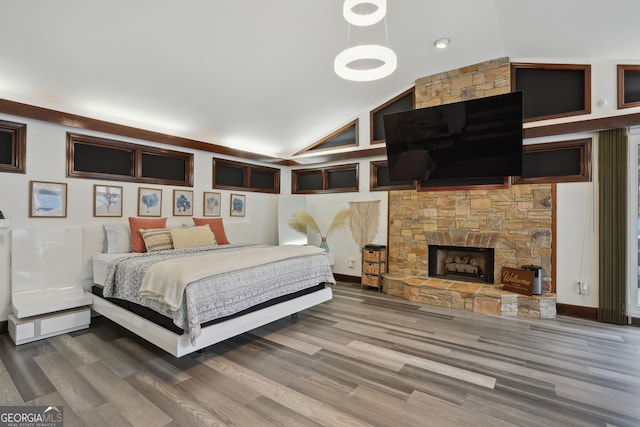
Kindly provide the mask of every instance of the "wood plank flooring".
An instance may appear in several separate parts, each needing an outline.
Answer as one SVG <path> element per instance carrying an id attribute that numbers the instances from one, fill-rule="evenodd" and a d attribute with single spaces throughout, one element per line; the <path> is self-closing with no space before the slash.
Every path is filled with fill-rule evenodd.
<path id="1" fill-rule="evenodd" d="M 560 316 L 557 320 L 511 319 L 494 317 L 418 304 L 344 283 L 334 286 L 334 300 L 210 347 L 205 351 L 176 359 L 104 318 L 94 318 L 89 329 L 15 347 L 8 335 L 0 336 L 0 405 L 63 405 L 66 426 L 324 426 L 640 426 L 640 328 L 622 327 Z"/>

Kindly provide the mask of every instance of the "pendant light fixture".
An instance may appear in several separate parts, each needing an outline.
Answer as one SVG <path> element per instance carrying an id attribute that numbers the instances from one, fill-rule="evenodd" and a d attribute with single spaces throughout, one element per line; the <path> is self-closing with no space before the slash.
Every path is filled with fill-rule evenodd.
<path id="1" fill-rule="evenodd" d="M 364 1 L 358 0 L 345 0 L 343 7 L 343 16 L 348 23 L 358 26 L 369 26 L 377 23 L 385 17 L 386 13 L 386 0 L 368 0 Z M 376 10 L 370 13 L 355 13 L 354 8 L 359 5 L 361 6 L 366 3 L 376 6 Z"/>
<path id="2" fill-rule="evenodd" d="M 346 48 L 337 55 L 334 62 L 334 69 L 337 75 L 344 79 L 354 81 L 371 81 L 383 78 L 391 74 L 397 68 L 397 56 L 392 50 L 385 46 L 374 44 L 364 44 Z M 384 20 L 385 30 L 385 37 L 388 45 L 388 37 L 386 23 L 386 0 L 345 0 L 343 7 L 343 15 L 348 24 L 361 27 L 370 26 Z M 373 5 L 377 8 L 370 13 L 357 13 L 353 11 L 359 6 L 362 12 L 364 3 Z M 372 62 L 381 64 L 370 68 L 357 68 L 353 66 L 359 62 Z M 349 30 L 347 44 L 349 46 Z"/>

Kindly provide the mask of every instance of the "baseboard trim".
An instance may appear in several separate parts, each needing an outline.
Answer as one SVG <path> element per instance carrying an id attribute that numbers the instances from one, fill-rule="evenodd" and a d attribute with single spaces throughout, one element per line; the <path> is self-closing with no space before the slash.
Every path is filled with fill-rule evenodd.
<path id="1" fill-rule="evenodd" d="M 8 320 L 6 321 L 0 321 L 0 335 L 3 335 L 8 334 Z"/>
<path id="2" fill-rule="evenodd" d="M 640 318 L 636 317 L 630 317 L 630 325 L 636 327 L 640 327 Z"/>
<path id="3" fill-rule="evenodd" d="M 339 274 L 334 273 L 334 277 L 336 281 L 352 283 L 356 283 L 360 284 L 361 282 L 361 276 L 354 276 Z"/>
<path id="4" fill-rule="evenodd" d="M 579 306 L 567 304 L 557 303 L 556 308 L 557 314 L 587 319 L 590 320 L 598 320 L 598 309 L 594 307 Z"/>

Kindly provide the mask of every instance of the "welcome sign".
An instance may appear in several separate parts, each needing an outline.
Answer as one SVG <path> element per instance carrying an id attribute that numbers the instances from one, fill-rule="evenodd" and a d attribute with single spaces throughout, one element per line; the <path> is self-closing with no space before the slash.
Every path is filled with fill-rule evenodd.
<path id="1" fill-rule="evenodd" d="M 503 290 L 509 291 L 525 295 L 532 296 L 533 292 L 533 284 L 535 272 L 530 270 L 525 270 L 514 268 L 502 267 L 501 276 L 501 282 Z"/>

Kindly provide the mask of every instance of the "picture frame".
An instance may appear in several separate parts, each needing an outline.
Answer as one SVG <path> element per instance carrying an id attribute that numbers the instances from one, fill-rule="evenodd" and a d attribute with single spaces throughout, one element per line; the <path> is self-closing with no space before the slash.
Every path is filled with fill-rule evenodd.
<path id="1" fill-rule="evenodd" d="M 230 194 L 230 216 L 235 217 L 244 217 L 246 210 L 246 196 L 238 194 Z"/>
<path id="2" fill-rule="evenodd" d="M 138 216 L 143 217 L 160 217 L 162 209 L 162 189 L 139 187 L 138 190 Z"/>
<path id="3" fill-rule="evenodd" d="M 215 192 L 203 192 L 203 217 L 221 217 L 221 193 Z"/>
<path id="4" fill-rule="evenodd" d="M 93 217 L 122 217 L 123 186 L 114 186 L 94 184 L 94 192 Z"/>
<path id="5" fill-rule="evenodd" d="M 29 213 L 29 217 L 33 218 L 37 217 L 42 218 L 67 218 L 67 183 L 39 181 L 30 180 Z"/>
<path id="6" fill-rule="evenodd" d="M 193 190 L 181 190 L 173 189 L 173 216 L 193 216 Z"/>

